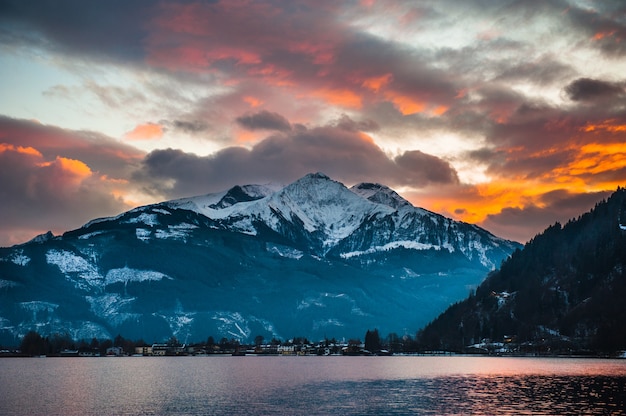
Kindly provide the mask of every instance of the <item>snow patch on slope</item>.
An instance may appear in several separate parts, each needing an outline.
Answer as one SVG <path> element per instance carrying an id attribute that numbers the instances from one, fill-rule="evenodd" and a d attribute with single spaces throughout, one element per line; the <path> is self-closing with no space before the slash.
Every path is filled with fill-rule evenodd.
<path id="1" fill-rule="evenodd" d="M 126 310 L 130 310 L 132 304 L 136 299 L 132 297 L 123 297 L 116 293 L 106 293 L 99 296 L 86 296 L 86 299 L 90 304 L 92 312 L 97 316 L 106 318 L 112 325 L 118 325 L 129 319 L 138 319 L 140 314 L 124 312 Z"/>
<path id="2" fill-rule="evenodd" d="M 46 259 L 49 264 L 57 266 L 61 272 L 65 275 L 67 279 L 74 282 L 78 288 L 87 289 L 91 286 L 99 285 L 102 281 L 102 277 L 98 272 L 96 268 L 85 259 L 69 251 L 52 249 L 46 253 Z M 77 277 L 81 280 L 76 280 L 71 277 Z"/>
<path id="3" fill-rule="evenodd" d="M 219 311 L 211 318 L 218 322 L 217 325 L 220 332 L 229 334 L 236 339 L 241 340 L 246 340 L 251 335 L 251 331 L 246 320 L 239 312 L 231 312 Z"/>
<path id="4" fill-rule="evenodd" d="M 98 235 L 104 234 L 107 232 L 105 231 L 97 231 L 89 233 L 88 233 L 78 236 L 79 239 L 81 239 L 85 240 Z"/>
<path id="5" fill-rule="evenodd" d="M 0 289 L 4 289 L 9 288 L 16 287 L 19 285 L 16 282 L 7 280 L 0 279 Z"/>
<path id="6" fill-rule="evenodd" d="M 134 224 L 142 223 L 148 226 L 155 226 L 159 225 L 157 214 L 153 213 L 148 213 L 144 212 L 136 217 L 129 218 L 121 223 Z"/>
<path id="7" fill-rule="evenodd" d="M 197 225 L 190 224 L 186 223 L 182 223 L 177 225 L 168 225 L 168 230 L 160 229 L 156 230 L 155 235 L 156 238 L 161 239 L 186 240 L 187 238 L 193 230 L 199 228 Z"/>
<path id="8" fill-rule="evenodd" d="M 304 253 L 301 251 L 287 246 L 272 244 L 267 243 L 266 250 L 270 253 L 276 254 L 282 257 L 294 259 L 299 259 L 303 257 Z"/>
<path id="9" fill-rule="evenodd" d="M 19 266 L 27 266 L 28 264 L 31 260 L 31 258 L 23 254 L 23 250 L 21 249 L 17 249 L 9 256 L 6 258 L 1 258 L 0 261 L 9 261 Z"/>
<path id="10" fill-rule="evenodd" d="M 454 248 L 451 245 L 447 243 L 441 246 L 437 245 L 421 243 L 414 241 L 394 241 L 381 246 L 375 246 L 363 251 L 356 251 L 339 254 L 342 258 L 347 259 L 353 257 L 370 254 L 378 252 L 388 251 L 393 249 L 402 248 L 416 250 L 428 250 L 433 249 L 437 250 L 446 249 L 450 252 L 454 252 Z"/>
<path id="11" fill-rule="evenodd" d="M 23 309 L 27 311 L 32 312 L 32 321 L 37 322 L 38 320 L 38 315 L 44 312 L 48 315 L 53 314 L 55 310 L 60 306 L 54 303 L 41 301 L 30 301 L 28 302 L 21 302 L 17 304 Z"/>
<path id="12" fill-rule="evenodd" d="M 159 281 L 163 279 L 172 279 L 168 276 L 159 272 L 153 271 L 139 270 L 125 267 L 123 268 L 112 269 L 107 272 L 105 279 L 105 284 L 107 285 L 120 282 L 125 283 L 131 282 L 154 281 Z"/>
<path id="13" fill-rule="evenodd" d="M 135 233 L 136 231 L 136 238 L 141 241 L 145 242 L 149 240 L 152 233 L 152 231 L 148 229 L 140 228 L 136 228 Z"/>

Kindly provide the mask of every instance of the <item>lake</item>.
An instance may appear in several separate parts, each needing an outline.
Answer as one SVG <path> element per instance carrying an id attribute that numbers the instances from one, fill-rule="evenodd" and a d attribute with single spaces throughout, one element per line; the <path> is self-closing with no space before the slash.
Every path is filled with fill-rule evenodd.
<path id="1" fill-rule="evenodd" d="M 0 358 L 0 415 L 195 415 L 248 414 L 270 415 L 293 414 L 323 415 L 330 414 L 350 415 L 409 414 L 439 415 L 446 414 L 500 414 L 504 415 L 549 414 L 567 415 L 626 414 L 626 360 L 444 356 L 342 357 L 211 356 L 203 357 L 45 358 Z"/>

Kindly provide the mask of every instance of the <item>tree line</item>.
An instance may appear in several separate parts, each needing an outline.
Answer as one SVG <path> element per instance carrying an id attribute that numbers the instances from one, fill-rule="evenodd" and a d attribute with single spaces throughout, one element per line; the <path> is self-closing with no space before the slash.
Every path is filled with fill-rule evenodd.
<path id="1" fill-rule="evenodd" d="M 262 345 L 287 346 L 294 346 L 315 345 L 321 348 L 344 346 L 349 347 L 351 352 L 358 353 L 405 353 L 420 352 L 420 346 L 416 339 L 408 335 L 400 336 L 394 332 L 382 338 L 377 328 L 373 330 L 368 329 L 364 337 L 364 342 L 359 339 L 353 338 L 346 341 L 339 341 L 335 338 L 327 339 L 317 342 L 312 342 L 305 337 L 297 337 L 287 340 L 273 338 L 269 340 L 260 335 L 256 336 L 253 343 L 242 343 L 236 339 L 223 337 L 217 341 L 213 336 L 209 336 L 206 341 L 192 343 L 188 345 L 197 349 L 217 353 L 223 353 L 235 351 L 242 348 L 254 348 Z M 75 340 L 67 333 L 56 333 L 48 335 L 42 335 L 32 329 L 22 339 L 19 346 L 19 352 L 25 356 L 52 356 L 59 355 L 65 351 L 73 351 L 95 353 L 104 356 L 109 348 L 116 347 L 121 348 L 125 354 L 134 354 L 137 347 L 146 347 L 154 345 L 142 339 L 132 340 L 119 335 L 112 339 L 99 339 L 95 338 Z M 159 342 L 172 346 L 179 346 L 183 344 L 173 336 L 165 342 Z"/>

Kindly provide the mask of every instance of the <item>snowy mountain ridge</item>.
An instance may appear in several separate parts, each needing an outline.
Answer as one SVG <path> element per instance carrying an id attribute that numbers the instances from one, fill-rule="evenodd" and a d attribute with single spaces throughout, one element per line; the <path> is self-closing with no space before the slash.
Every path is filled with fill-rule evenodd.
<path id="1" fill-rule="evenodd" d="M 257 235 L 260 228 L 267 227 L 280 234 L 285 224 L 300 225 L 315 239 L 322 251 L 318 254 L 325 254 L 335 248 L 369 222 L 375 222 L 379 226 L 384 226 L 376 244 L 366 247 L 344 246 L 335 255 L 353 257 L 364 251 L 368 253 L 399 246 L 417 250 L 436 248 L 451 251 L 458 250 L 470 256 L 478 256 L 485 267 L 494 268 L 494 264 L 483 253 L 490 246 L 510 246 L 510 242 L 500 239 L 475 226 L 459 223 L 423 209 L 415 207 L 391 189 L 381 184 L 361 183 L 349 188 L 321 173 L 308 175 L 282 188 L 276 185 L 256 185 L 236 186 L 227 191 L 203 196 L 181 199 L 164 203 L 168 207 L 192 210 L 220 223 L 224 228 L 251 235 Z M 429 236 L 424 222 L 462 234 L 445 238 Z M 459 239 L 465 240 L 470 246 L 461 246 Z"/>
<path id="2" fill-rule="evenodd" d="M 349 188 L 320 173 L 306 176 L 286 186 L 272 185 L 239 185 L 222 192 L 139 207 L 113 217 L 92 220 L 80 228 L 55 237 L 50 233 L 25 244 L 0 250 L 0 342 L 10 343 L 35 327 L 42 335 L 66 330 L 75 338 L 122 336 L 152 340 L 168 339 L 172 334 L 182 340 L 205 338 L 209 335 L 247 340 L 259 334 L 269 337 L 359 337 L 371 324 L 385 331 L 401 331 L 405 328 L 419 329 L 455 301 L 460 300 L 519 245 L 496 237 L 476 226 L 453 220 L 414 206 L 385 185 L 366 183 Z"/>

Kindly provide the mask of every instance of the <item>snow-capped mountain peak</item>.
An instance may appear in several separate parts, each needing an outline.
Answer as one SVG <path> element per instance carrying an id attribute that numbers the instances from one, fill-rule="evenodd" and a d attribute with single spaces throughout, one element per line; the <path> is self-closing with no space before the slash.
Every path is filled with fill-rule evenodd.
<path id="1" fill-rule="evenodd" d="M 261 199 L 273 193 L 275 189 L 268 186 L 260 185 L 245 185 L 241 186 L 237 185 L 227 191 L 218 203 L 210 205 L 211 208 L 218 209 L 226 208 L 241 202 L 249 202 Z"/>
<path id="2" fill-rule="evenodd" d="M 388 206 L 395 209 L 398 209 L 406 207 L 413 207 L 410 203 L 399 195 L 393 190 L 386 186 L 376 183 L 359 183 L 350 188 L 351 191 L 360 196 L 370 201 Z"/>
<path id="3" fill-rule="evenodd" d="M 389 213 L 393 211 L 386 207 L 382 209 L 352 192 L 341 183 L 333 180 L 321 173 L 307 175 L 284 188 L 270 197 L 267 203 L 273 212 L 280 213 L 282 217 L 292 221 L 300 222 L 307 231 L 313 233 L 319 233 L 324 240 L 324 247 L 332 246 L 338 241 L 346 237 L 362 224 L 363 219 L 377 212 Z"/>
<path id="4" fill-rule="evenodd" d="M 253 202 L 271 195 L 278 190 L 282 188 L 282 185 L 274 184 L 256 185 L 258 184 L 251 184 L 247 185 L 237 185 L 225 191 L 198 196 L 169 201 L 164 204 L 173 208 L 187 209 L 201 214 L 211 218 L 228 216 L 231 211 L 235 210 L 234 207 L 238 205 Z"/>

